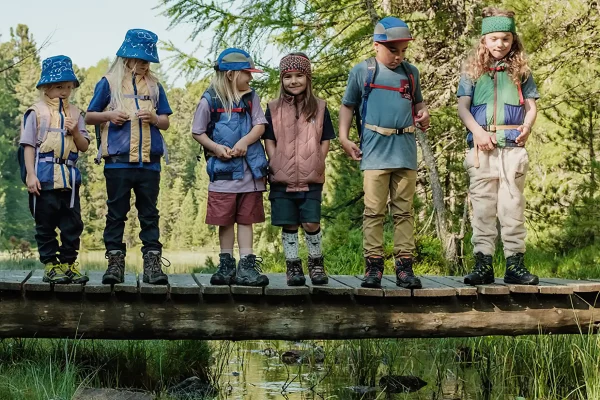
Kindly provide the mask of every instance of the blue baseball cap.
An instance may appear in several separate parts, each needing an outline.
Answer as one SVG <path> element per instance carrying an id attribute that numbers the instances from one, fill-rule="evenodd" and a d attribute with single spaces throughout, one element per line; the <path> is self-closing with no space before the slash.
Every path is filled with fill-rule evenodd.
<path id="1" fill-rule="evenodd" d="M 413 40 L 408 25 L 403 21 L 395 17 L 385 17 L 378 22 L 375 28 L 373 38 L 374 42 L 385 42 L 408 41 Z"/>
<path id="2" fill-rule="evenodd" d="M 139 59 L 154 63 L 160 63 L 156 45 L 158 41 L 158 36 L 153 32 L 143 29 L 132 29 L 127 31 L 124 41 L 116 54 L 119 57 Z"/>
<path id="3" fill-rule="evenodd" d="M 255 65 L 250 55 L 246 51 L 235 48 L 228 48 L 219 54 L 214 67 L 216 71 L 237 71 L 244 70 L 242 71 L 261 73 L 265 71 L 255 68 Z"/>
<path id="4" fill-rule="evenodd" d="M 64 82 L 75 82 L 75 87 L 79 87 L 79 82 L 74 72 L 71 59 L 69 57 L 62 55 L 50 57 L 42 61 L 42 70 L 40 79 L 36 86 L 37 89 L 42 85 Z"/>

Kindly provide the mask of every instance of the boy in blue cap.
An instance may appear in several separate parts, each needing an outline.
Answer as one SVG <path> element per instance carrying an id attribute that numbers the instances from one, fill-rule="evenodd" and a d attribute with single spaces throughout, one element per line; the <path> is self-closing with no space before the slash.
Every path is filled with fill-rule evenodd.
<path id="1" fill-rule="evenodd" d="M 373 38 L 376 56 L 355 66 L 351 71 L 339 115 L 339 136 L 342 147 L 353 160 L 359 161 L 364 174 L 364 192 L 363 243 L 366 266 L 363 287 L 380 288 L 384 269 L 383 248 L 383 223 L 389 197 L 395 227 L 394 238 L 396 285 L 407 288 L 421 288 L 421 281 L 413 274 L 413 254 L 415 250 L 413 209 L 413 198 L 416 188 L 417 166 L 417 150 L 414 132 L 416 127 L 426 130 L 429 125 L 429 115 L 421 93 L 418 68 L 404 61 L 404 54 L 412 37 L 406 22 L 394 17 L 385 17 L 376 25 Z M 361 140 L 360 147 L 348 139 L 354 109 L 359 109 L 362 122 L 358 128 Z"/>
<path id="2" fill-rule="evenodd" d="M 71 58 L 61 55 L 43 60 L 41 77 L 36 87 L 40 93 L 40 101 L 28 108 L 23 117 L 21 130 L 19 158 L 22 178 L 27 187 L 31 200 L 31 209 L 36 225 L 36 238 L 40 260 L 45 266 L 43 280 L 54 284 L 75 283 L 84 283 L 89 279 L 78 270 L 77 258 L 83 226 L 80 210 L 79 187 L 81 183 L 81 175 L 76 166 L 79 153 L 87 151 L 89 144 L 89 136 L 79 109 L 68 101 L 73 89 L 79 87 L 79 82 L 73 70 Z M 60 230 L 61 245 L 57 242 L 56 228 Z"/>
<path id="3" fill-rule="evenodd" d="M 156 44 L 159 38 L 154 33 L 143 29 L 132 29 L 127 32 L 124 42 L 117 52 L 117 57 L 107 73 L 96 86 L 86 117 L 86 123 L 99 126 L 101 137 L 98 159 L 103 158 L 105 162 L 104 174 L 106 179 L 108 212 L 104 237 L 108 267 L 103 277 L 103 284 L 115 284 L 123 282 L 124 276 L 126 246 L 123 242 L 124 227 L 130 207 L 131 190 L 135 194 L 138 217 L 140 222 L 143 260 L 143 281 L 152 284 L 168 284 L 168 277 L 162 270 L 162 245 L 159 240 L 159 213 L 157 207 L 161 171 L 160 158 L 167 153 L 161 130 L 169 129 L 169 116 L 172 112 L 163 88 L 149 67 L 149 63 L 159 63 Z"/>

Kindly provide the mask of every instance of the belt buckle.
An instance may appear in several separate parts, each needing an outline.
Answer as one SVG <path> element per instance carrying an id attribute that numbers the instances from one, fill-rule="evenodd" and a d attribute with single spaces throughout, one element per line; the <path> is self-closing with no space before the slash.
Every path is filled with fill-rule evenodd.
<path id="1" fill-rule="evenodd" d="M 403 131 L 405 130 L 402 128 L 399 129 L 396 129 L 395 135 L 400 135 L 404 133 Z"/>

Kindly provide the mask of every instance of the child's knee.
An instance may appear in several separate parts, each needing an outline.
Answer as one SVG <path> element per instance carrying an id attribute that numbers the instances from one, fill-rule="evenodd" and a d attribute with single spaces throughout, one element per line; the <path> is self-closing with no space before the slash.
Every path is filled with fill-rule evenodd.
<path id="1" fill-rule="evenodd" d="M 303 229 L 307 232 L 314 232 L 320 229 L 320 223 L 302 223 L 302 225 Z"/>

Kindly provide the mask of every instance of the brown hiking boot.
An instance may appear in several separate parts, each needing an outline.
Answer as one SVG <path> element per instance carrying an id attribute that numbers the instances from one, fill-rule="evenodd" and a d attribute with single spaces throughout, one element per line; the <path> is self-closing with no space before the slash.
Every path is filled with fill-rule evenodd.
<path id="1" fill-rule="evenodd" d="M 308 266 L 309 274 L 311 281 L 313 285 L 323 285 L 328 284 L 328 277 L 325 271 L 324 264 L 324 256 L 317 257 L 313 257 L 308 256 Z"/>
<path id="2" fill-rule="evenodd" d="M 302 267 L 302 261 L 298 258 L 294 259 L 286 260 L 286 270 L 287 286 L 303 286 L 306 282 Z"/>
<path id="3" fill-rule="evenodd" d="M 384 259 L 381 257 L 367 257 L 365 259 L 366 265 L 365 270 L 365 274 L 361 286 L 368 288 L 381 288 L 381 282 L 384 270 Z"/>

